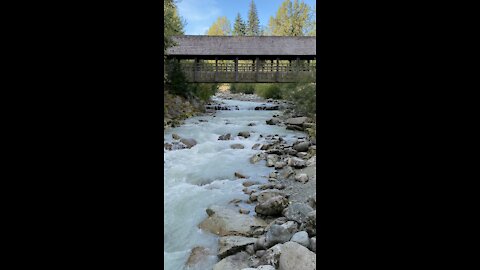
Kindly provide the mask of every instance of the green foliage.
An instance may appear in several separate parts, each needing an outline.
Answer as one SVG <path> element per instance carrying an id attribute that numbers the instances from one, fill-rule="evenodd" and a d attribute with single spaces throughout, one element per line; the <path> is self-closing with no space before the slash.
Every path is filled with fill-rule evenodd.
<path id="1" fill-rule="evenodd" d="M 245 36 L 246 34 L 246 25 L 242 18 L 241 17 L 240 13 L 237 13 L 237 16 L 235 20 L 233 32 L 232 34 L 235 36 Z"/>
<path id="2" fill-rule="evenodd" d="M 170 91 L 172 94 L 179 95 L 185 97 L 189 97 L 191 90 L 187 82 L 186 76 L 185 75 L 182 70 L 180 65 L 177 61 L 173 60 L 168 60 L 167 63 L 168 68 L 169 66 L 168 75 L 168 79 L 167 83 L 169 86 Z"/>
<path id="3" fill-rule="evenodd" d="M 168 48 L 175 45 L 171 37 L 175 35 L 183 35 L 184 31 L 184 27 L 185 23 L 178 14 L 177 7 L 175 4 L 174 0 L 164 0 L 164 61 L 165 59 L 165 53 Z M 164 83 L 166 83 L 168 79 L 167 73 L 164 73 Z"/>
<path id="4" fill-rule="evenodd" d="M 253 94 L 255 91 L 255 85 L 251 83 L 233 83 L 231 84 L 230 85 L 230 92 L 232 93 L 236 93 Z"/>
<path id="5" fill-rule="evenodd" d="M 210 83 L 195 83 L 197 84 L 192 84 L 192 91 L 196 97 L 197 97 L 204 101 L 208 101 L 212 95 L 213 96 L 218 90 L 218 84 Z"/>
<path id="6" fill-rule="evenodd" d="M 227 36 L 232 34 L 231 28 L 230 21 L 224 16 L 218 18 L 207 31 L 207 35 L 218 36 Z"/>
<path id="7" fill-rule="evenodd" d="M 283 98 L 292 101 L 295 105 L 294 107 L 296 111 L 302 114 L 312 117 L 316 112 L 316 83 L 308 83 L 303 82 L 295 84 L 291 87 L 285 87 L 282 91 Z"/>
<path id="8" fill-rule="evenodd" d="M 253 0 L 252 0 L 250 4 L 248 16 L 247 35 L 250 36 L 258 36 L 260 32 L 259 20 L 257 11 L 256 6 Z"/>
<path id="9" fill-rule="evenodd" d="M 282 86 L 279 84 L 256 84 L 255 87 L 255 93 L 260 96 L 266 99 L 272 98 L 273 99 L 281 99 L 282 97 Z"/>
<path id="10" fill-rule="evenodd" d="M 315 24 L 314 13 L 309 6 L 302 1 L 294 0 L 294 4 L 289 0 L 285 0 L 280 7 L 277 12 L 275 17 L 270 17 L 269 24 L 269 30 L 272 35 L 277 36 L 302 36 L 316 34 L 316 29 Z M 313 29 L 315 26 L 315 30 Z"/>

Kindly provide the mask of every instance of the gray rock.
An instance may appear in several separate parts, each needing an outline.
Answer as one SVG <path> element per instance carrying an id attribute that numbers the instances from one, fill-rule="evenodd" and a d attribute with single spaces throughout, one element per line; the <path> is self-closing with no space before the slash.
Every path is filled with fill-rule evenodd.
<path id="1" fill-rule="evenodd" d="M 251 245 L 247 245 L 245 249 L 245 250 L 249 255 L 253 255 L 255 254 L 254 245 L 255 244 L 249 244 Z M 255 238 L 254 238 L 255 240 L 257 239 Z"/>
<path id="2" fill-rule="evenodd" d="M 250 158 L 250 163 L 254 164 L 266 158 L 266 155 L 265 154 L 260 152 L 261 153 L 257 153 Z"/>
<path id="3" fill-rule="evenodd" d="M 255 254 L 257 257 L 261 257 L 265 254 L 266 250 L 257 250 Z"/>
<path id="4" fill-rule="evenodd" d="M 269 178 L 273 178 L 276 179 L 277 177 L 277 173 L 276 172 L 272 172 L 269 174 Z"/>
<path id="5" fill-rule="evenodd" d="M 316 237 L 312 237 L 310 240 L 310 246 L 312 251 L 315 252 L 316 252 Z"/>
<path id="6" fill-rule="evenodd" d="M 221 261 L 214 265 L 213 270 L 240 270 L 249 267 L 248 263 L 249 255 L 245 252 L 239 252 L 239 253 L 227 257 L 221 260 Z"/>
<path id="7" fill-rule="evenodd" d="M 197 144 L 196 140 L 189 138 L 183 138 L 179 140 L 181 141 L 179 142 L 182 142 L 187 148 L 191 148 Z"/>
<path id="8" fill-rule="evenodd" d="M 304 183 L 308 182 L 309 178 L 307 174 L 303 173 L 299 174 L 298 173 L 295 177 L 295 181 L 302 182 L 300 183 Z"/>
<path id="9" fill-rule="evenodd" d="M 281 161 L 282 162 L 276 162 L 274 165 L 275 169 L 281 169 L 287 165 L 285 162 Z"/>
<path id="10" fill-rule="evenodd" d="M 313 166 L 317 165 L 316 164 L 316 156 L 313 156 L 313 157 L 308 160 L 307 160 L 306 164 L 308 167 Z"/>
<path id="11" fill-rule="evenodd" d="M 245 148 L 244 145 L 240 144 L 233 144 L 229 146 L 233 149 L 244 149 Z"/>
<path id="12" fill-rule="evenodd" d="M 231 136 L 231 134 L 230 133 L 223 135 L 219 136 L 218 140 L 230 140 Z"/>
<path id="13" fill-rule="evenodd" d="M 255 238 L 251 238 L 239 236 L 224 236 L 226 237 L 221 237 L 219 240 L 219 246 L 218 257 L 221 259 L 246 249 L 247 246 L 255 243 L 257 239 Z"/>
<path id="14" fill-rule="evenodd" d="M 252 147 L 251 149 L 256 150 L 258 150 L 260 148 L 261 144 L 257 143 L 255 143 Z"/>
<path id="15" fill-rule="evenodd" d="M 190 254 L 186 263 L 187 266 L 192 267 L 192 266 L 197 264 L 203 260 L 209 255 L 209 252 L 207 248 L 199 246 L 200 247 L 197 247 L 193 248 Z"/>
<path id="16" fill-rule="evenodd" d="M 314 209 L 316 209 L 316 193 L 313 194 L 313 195 L 308 198 L 307 203 L 308 205 Z"/>
<path id="17" fill-rule="evenodd" d="M 275 118 L 272 118 L 268 120 L 266 120 L 266 124 L 269 125 L 275 125 L 281 122 L 280 121 L 279 119 L 274 117 Z"/>
<path id="18" fill-rule="evenodd" d="M 235 177 L 243 179 L 248 177 L 238 172 L 235 172 L 234 175 Z"/>
<path id="19" fill-rule="evenodd" d="M 239 211 L 239 213 L 244 214 L 249 214 L 250 212 L 251 211 L 246 209 L 240 208 Z"/>
<path id="20" fill-rule="evenodd" d="M 295 157 L 291 157 L 293 158 L 288 159 L 288 165 L 293 167 L 296 168 L 301 168 L 306 167 L 306 161 L 305 161 L 302 159 Z"/>
<path id="21" fill-rule="evenodd" d="M 307 216 L 311 211 L 315 210 L 308 205 L 303 203 L 293 203 L 285 209 L 284 208 L 283 214 L 288 220 L 292 220 L 297 222 L 301 224 L 305 222 L 307 218 Z"/>
<path id="22" fill-rule="evenodd" d="M 280 215 L 284 209 L 288 206 L 288 199 L 282 196 L 275 196 L 262 203 L 258 204 L 255 208 L 255 213 L 260 214 L 268 216 L 273 216 Z"/>
<path id="23" fill-rule="evenodd" d="M 285 124 L 290 125 L 302 125 L 309 119 L 306 117 L 298 117 L 294 118 L 290 118 L 285 121 Z"/>
<path id="24" fill-rule="evenodd" d="M 269 154 L 267 157 L 267 161 L 266 166 L 269 167 L 273 167 L 278 160 L 278 155 L 274 154 Z"/>
<path id="25" fill-rule="evenodd" d="M 253 185 L 257 185 L 260 183 L 257 181 L 246 181 L 242 183 L 243 186 L 248 187 Z"/>
<path id="26" fill-rule="evenodd" d="M 244 132 L 239 132 L 238 135 L 239 136 L 246 138 L 250 137 L 250 133 L 247 131 L 242 131 Z"/>
<path id="27" fill-rule="evenodd" d="M 310 240 L 307 232 L 305 231 L 301 231 L 296 233 L 295 233 L 290 240 L 290 241 L 298 243 L 307 248 L 311 247 L 310 246 Z"/>
<path id="28" fill-rule="evenodd" d="M 304 226 L 305 224 L 305 229 L 310 236 L 316 236 L 316 210 L 314 210 L 309 213 L 308 214 Z"/>
<path id="29" fill-rule="evenodd" d="M 285 192 L 277 189 L 268 189 L 270 190 L 265 190 L 258 193 L 257 200 L 260 203 L 262 203 L 273 197 L 278 196 L 282 196 L 286 197 L 286 196 Z"/>
<path id="30" fill-rule="evenodd" d="M 293 169 L 291 168 L 293 167 L 287 166 L 283 168 L 281 172 L 281 176 L 286 179 L 287 178 L 288 178 L 295 173 Z"/>
<path id="31" fill-rule="evenodd" d="M 266 246 L 267 248 L 279 243 L 281 244 L 286 242 L 289 241 L 297 230 L 297 225 L 294 221 L 290 221 L 281 225 L 273 224 L 269 229 L 266 235 Z"/>
<path id="32" fill-rule="evenodd" d="M 208 208 L 207 212 L 210 216 L 199 224 L 199 228 L 221 236 L 235 235 L 240 236 L 244 236 L 249 237 L 253 235 L 254 230 L 260 227 L 266 227 L 268 224 L 263 220 L 256 217 L 251 216 L 238 213 L 238 211 L 218 206 L 212 206 Z"/>
<path id="33" fill-rule="evenodd" d="M 307 152 L 309 148 L 309 142 L 301 142 L 293 146 L 293 149 L 297 151 L 298 152 Z"/>
<path id="34" fill-rule="evenodd" d="M 279 261 L 282 251 L 283 244 L 278 244 L 268 249 L 265 253 L 260 259 L 260 264 L 267 265 L 271 265 L 275 267 L 275 268 L 278 267 L 279 263 Z"/>
<path id="35" fill-rule="evenodd" d="M 303 246 L 297 243 L 293 242 L 288 242 L 282 245 L 281 254 L 279 260 L 279 270 L 316 270 L 316 254 L 312 252 Z"/>
<path id="36" fill-rule="evenodd" d="M 172 136 L 172 138 L 176 140 L 180 140 L 182 138 L 177 134 L 173 133 Z"/>

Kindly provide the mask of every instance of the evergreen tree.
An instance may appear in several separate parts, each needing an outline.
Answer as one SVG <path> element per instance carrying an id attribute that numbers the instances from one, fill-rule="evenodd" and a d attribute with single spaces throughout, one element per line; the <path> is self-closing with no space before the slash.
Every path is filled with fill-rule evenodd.
<path id="1" fill-rule="evenodd" d="M 236 18 L 235 21 L 234 25 L 233 34 L 235 36 L 245 36 L 246 34 L 246 26 L 242 18 L 241 17 L 240 13 L 238 13 Z"/>
<path id="2" fill-rule="evenodd" d="M 247 36 L 258 36 L 260 32 L 259 21 L 259 20 L 255 4 L 253 0 L 252 0 L 250 5 L 248 17 Z"/>

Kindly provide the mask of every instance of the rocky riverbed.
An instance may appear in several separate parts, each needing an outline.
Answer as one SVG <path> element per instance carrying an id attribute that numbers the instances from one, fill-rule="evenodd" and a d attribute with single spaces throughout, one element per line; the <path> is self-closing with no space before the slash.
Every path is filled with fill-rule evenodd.
<path id="1" fill-rule="evenodd" d="M 274 269 L 289 270 L 307 270 L 316 268 L 316 139 L 310 135 L 315 133 L 315 119 L 293 114 L 290 108 L 291 104 L 283 101 L 264 100 L 254 95 L 244 95 L 220 93 L 208 105 L 204 115 L 187 119 L 184 125 L 165 132 L 164 214 L 165 248 L 165 268 L 175 270 L 189 269 L 238 270 L 270 270 Z"/>

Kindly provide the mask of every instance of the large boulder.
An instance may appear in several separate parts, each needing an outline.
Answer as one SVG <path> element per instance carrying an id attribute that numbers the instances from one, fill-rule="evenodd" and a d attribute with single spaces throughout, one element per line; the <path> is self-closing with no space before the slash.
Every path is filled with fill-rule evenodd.
<path id="1" fill-rule="evenodd" d="M 294 157 L 288 159 L 288 165 L 293 167 L 296 168 L 302 168 L 307 166 L 306 163 L 306 161 L 300 158 Z"/>
<path id="2" fill-rule="evenodd" d="M 267 161 L 266 165 L 267 167 L 271 167 L 275 166 L 275 163 L 279 160 L 279 156 L 275 154 L 269 154 L 267 157 Z"/>
<path id="3" fill-rule="evenodd" d="M 307 152 L 309 148 L 309 142 L 301 142 L 293 146 L 293 149 L 297 151 L 298 152 Z"/>
<path id="4" fill-rule="evenodd" d="M 241 214 L 236 210 L 222 207 L 218 206 L 212 206 L 207 209 L 207 213 L 209 217 L 199 224 L 199 228 L 221 236 L 235 235 L 240 236 L 244 236 L 248 237 L 252 236 L 255 230 L 260 227 L 266 227 L 268 224 L 261 219 L 252 216 Z"/>
<path id="5" fill-rule="evenodd" d="M 298 203 L 293 203 L 286 208 L 283 212 L 283 216 L 285 216 L 288 220 L 292 220 L 297 222 L 301 224 L 305 222 L 307 218 L 307 216 L 310 212 L 314 211 L 314 209 L 308 205 L 303 203 L 300 203 L 296 202 Z"/>
<path id="6" fill-rule="evenodd" d="M 309 119 L 306 117 L 296 117 L 294 118 L 290 118 L 285 121 L 285 124 L 290 125 L 294 125 L 301 126 Z"/>
<path id="7" fill-rule="evenodd" d="M 218 257 L 221 259 L 241 251 L 245 250 L 248 245 L 253 244 L 257 241 L 257 238 L 253 238 L 238 236 L 224 236 L 226 237 L 221 237 L 219 240 L 219 248 Z"/>
<path id="8" fill-rule="evenodd" d="M 305 247 L 297 243 L 293 242 L 288 242 L 282 245 L 281 254 L 279 260 L 279 270 L 316 270 L 316 254 L 309 250 Z"/>
<path id="9" fill-rule="evenodd" d="M 197 141 L 193 139 L 189 138 L 184 138 L 180 139 L 180 143 L 181 141 L 187 148 L 191 148 L 197 144 Z"/>
<path id="10" fill-rule="evenodd" d="M 258 204 L 255 208 L 255 212 L 262 215 L 271 216 L 276 216 L 281 214 L 283 210 L 287 207 L 289 203 L 287 199 L 283 196 L 276 196 L 269 199 L 262 203 Z"/>
<path id="11" fill-rule="evenodd" d="M 284 243 L 290 240 L 294 234 L 298 231 L 298 227 L 296 223 L 292 221 L 289 221 L 281 225 L 279 225 L 275 224 L 271 225 L 265 237 L 266 244 L 265 242 L 265 244 L 267 248 L 280 243 Z"/>
<path id="12" fill-rule="evenodd" d="M 248 263 L 249 255 L 245 252 L 239 252 L 239 253 L 227 257 L 221 260 L 221 261 L 214 265 L 213 270 L 240 270 L 249 267 Z"/>
<path id="13" fill-rule="evenodd" d="M 267 265 L 271 265 L 275 267 L 275 268 L 278 267 L 279 263 L 279 260 L 281 255 L 283 244 L 278 244 L 268 249 L 265 253 L 260 259 L 260 264 Z"/>

